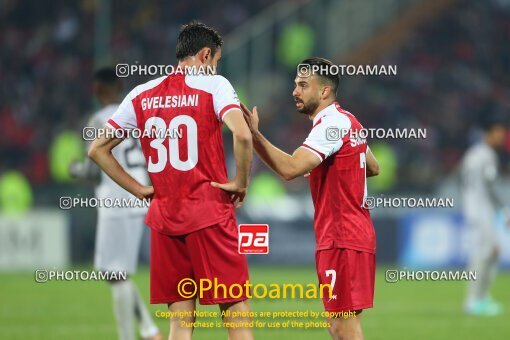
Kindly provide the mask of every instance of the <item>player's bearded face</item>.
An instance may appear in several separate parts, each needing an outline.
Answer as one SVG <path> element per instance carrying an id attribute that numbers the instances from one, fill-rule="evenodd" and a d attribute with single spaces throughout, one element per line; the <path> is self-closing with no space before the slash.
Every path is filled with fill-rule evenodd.
<path id="1" fill-rule="evenodd" d="M 310 115 L 316 110 L 319 105 L 319 93 L 316 85 L 310 76 L 308 79 L 299 78 L 296 82 L 296 86 L 293 92 L 293 96 L 296 104 L 296 108 L 298 112 L 303 114 Z"/>
<path id="2" fill-rule="evenodd" d="M 310 115 L 316 110 L 319 105 L 319 101 L 318 98 L 312 98 L 308 99 L 308 101 L 301 100 L 302 105 L 298 105 L 300 104 L 299 99 L 295 98 L 297 106 L 297 111 L 303 114 Z"/>

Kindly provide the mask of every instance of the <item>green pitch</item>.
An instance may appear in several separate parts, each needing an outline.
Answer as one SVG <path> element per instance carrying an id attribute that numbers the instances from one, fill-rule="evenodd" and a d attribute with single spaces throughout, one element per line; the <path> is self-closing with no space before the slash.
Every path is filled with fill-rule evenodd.
<path id="1" fill-rule="evenodd" d="M 463 315 L 461 305 L 465 290 L 465 282 L 411 282 L 385 283 L 384 271 L 380 270 L 377 274 L 375 308 L 362 313 L 363 325 L 366 339 L 463 339 L 508 339 L 510 324 L 508 317 L 510 310 L 510 273 L 500 273 L 493 290 L 495 299 L 503 303 L 506 311 L 502 316 L 491 318 L 476 318 Z M 0 276 L 0 339 L 116 339 L 116 334 L 109 287 L 105 282 L 61 282 L 35 283 L 33 273 L 7 274 L 3 272 Z M 271 267 L 251 266 L 251 279 L 252 283 L 316 283 L 314 267 Z M 254 311 L 289 311 L 304 310 L 323 311 L 320 300 L 288 300 L 252 300 L 251 304 Z M 255 329 L 256 339 L 295 339 L 330 339 L 326 329 L 262 329 Z M 195 339 L 226 339 L 226 331 L 222 329 L 195 329 Z M 145 267 L 134 278 L 142 294 L 148 299 L 148 272 Z M 166 335 L 168 331 L 167 319 L 157 319 L 158 326 Z M 164 305 L 150 306 L 153 313 L 166 310 Z M 200 307 L 200 309 L 216 309 L 216 307 Z"/>

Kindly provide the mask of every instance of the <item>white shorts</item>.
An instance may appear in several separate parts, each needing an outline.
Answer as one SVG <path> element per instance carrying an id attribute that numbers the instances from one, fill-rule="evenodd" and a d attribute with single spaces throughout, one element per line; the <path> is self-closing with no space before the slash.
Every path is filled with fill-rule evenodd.
<path id="1" fill-rule="evenodd" d="M 133 274 L 136 270 L 138 262 L 141 241 L 145 225 L 144 223 L 145 215 L 133 215 L 127 214 L 113 217 L 99 217 L 96 234 L 94 265 L 95 269 L 99 271 L 125 271 L 129 274 Z"/>

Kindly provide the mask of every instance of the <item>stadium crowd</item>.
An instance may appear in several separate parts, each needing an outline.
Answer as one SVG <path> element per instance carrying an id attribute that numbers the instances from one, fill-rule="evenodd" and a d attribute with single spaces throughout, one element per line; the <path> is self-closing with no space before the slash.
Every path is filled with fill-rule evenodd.
<path id="1" fill-rule="evenodd" d="M 401 46 L 380 61 L 384 64 L 398 64 L 398 77 L 349 77 L 341 80 L 339 99 L 343 106 L 357 115 L 366 127 L 411 127 L 427 129 L 427 139 L 410 141 L 389 141 L 398 159 L 398 182 L 394 190 L 426 189 L 455 169 L 465 149 L 474 138 L 475 126 L 489 113 L 508 114 L 510 105 L 510 24 L 510 6 L 506 0 L 479 2 L 471 0 L 459 2 L 454 9 L 421 27 Z M 0 78 L 0 125 L 3 131 L 0 135 L 0 171 L 17 170 L 25 174 L 36 189 L 54 183 L 49 170 L 48 150 L 54 136 L 66 129 L 80 131 L 85 119 L 94 109 L 91 87 L 94 64 L 94 1 L 67 2 L 62 0 L 49 2 L 26 2 L 11 0 L 0 2 Z M 242 2 L 227 0 L 212 2 L 205 6 L 197 0 L 170 3 L 161 0 L 150 2 L 125 2 L 113 1 L 111 33 L 113 63 L 137 60 L 147 64 L 166 64 L 175 62 L 174 47 L 180 24 L 197 18 L 215 27 L 224 35 L 269 4 L 269 0 Z M 294 119 L 278 119 L 264 130 L 276 145 L 296 147 L 310 127 L 295 115 Z M 288 98 L 275 102 L 269 113 L 291 106 L 290 90 Z M 127 77 L 126 90 L 146 79 Z M 510 138 L 505 150 L 510 151 Z"/>

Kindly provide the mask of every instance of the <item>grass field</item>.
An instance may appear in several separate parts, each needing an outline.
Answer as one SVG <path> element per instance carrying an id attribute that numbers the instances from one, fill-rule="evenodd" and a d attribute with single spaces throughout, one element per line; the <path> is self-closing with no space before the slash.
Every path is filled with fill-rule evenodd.
<path id="1" fill-rule="evenodd" d="M 68 282 L 54 281 L 46 283 L 35 283 L 33 273 L 1 273 L 0 278 L 0 339 L 116 339 L 116 334 L 109 287 L 105 282 Z M 409 282 L 385 283 L 384 270 L 377 273 L 375 308 L 362 314 L 365 339 L 463 339 L 510 339 L 510 323 L 506 312 L 502 316 L 491 318 L 477 318 L 465 316 L 462 312 L 461 305 L 465 290 L 465 282 Z M 317 282 L 313 267 L 271 267 L 251 266 L 251 281 L 255 283 L 272 283 Z M 304 310 L 323 311 L 320 300 L 254 300 L 250 303 L 254 311 L 289 311 Z M 279 329 L 260 328 L 254 331 L 257 339 L 316 339 L 330 339 L 326 329 L 305 330 L 301 328 Z M 495 299 L 504 303 L 506 311 L 510 311 L 510 273 L 501 273 L 498 278 L 493 289 Z M 195 339 L 226 339 L 226 331 L 222 329 L 195 329 Z M 148 270 L 144 267 L 134 278 L 144 297 L 148 299 Z M 167 334 L 168 328 L 166 319 L 157 319 L 158 326 Z M 150 306 L 153 313 L 166 310 L 164 305 Z M 216 307 L 199 308 L 216 310 Z"/>

